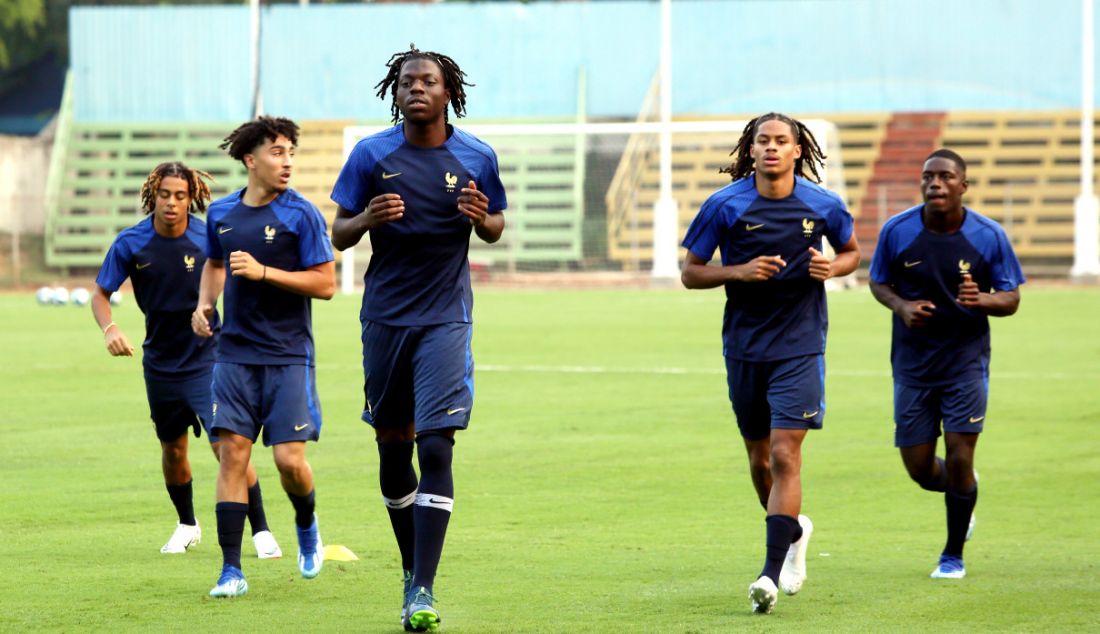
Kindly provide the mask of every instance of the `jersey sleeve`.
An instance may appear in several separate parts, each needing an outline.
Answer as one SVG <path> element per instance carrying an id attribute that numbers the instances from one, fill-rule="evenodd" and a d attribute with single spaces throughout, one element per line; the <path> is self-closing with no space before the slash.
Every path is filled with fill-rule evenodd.
<path id="1" fill-rule="evenodd" d="M 848 243 L 852 236 L 854 226 L 854 222 L 850 213 L 838 196 L 835 200 L 835 205 L 826 218 L 826 237 L 835 250 L 838 250 Z"/>
<path id="2" fill-rule="evenodd" d="M 359 214 L 364 210 L 372 195 L 369 177 L 374 167 L 374 163 L 371 159 L 365 143 L 361 142 L 354 147 L 340 173 L 330 196 L 331 200 L 354 214 Z"/>
<path id="3" fill-rule="evenodd" d="M 206 238 L 205 251 L 207 259 L 224 260 L 224 256 L 222 248 L 216 232 L 216 223 L 211 213 L 206 223 Z"/>
<path id="4" fill-rule="evenodd" d="M 890 277 L 890 263 L 894 257 L 892 234 L 893 236 L 892 224 L 888 223 L 880 232 L 878 238 L 876 247 L 873 254 L 869 272 L 871 281 L 881 284 L 888 284 L 891 282 Z"/>
<path id="5" fill-rule="evenodd" d="M 308 208 L 302 212 L 298 226 L 299 256 L 300 263 L 303 269 L 335 260 L 328 235 L 326 223 L 323 216 L 315 206 L 309 204 Z"/>
<path id="6" fill-rule="evenodd" d="M 112 292 L 117 291 L 128 276 L 128 267 L 132 259 L 132 254 L 120 234 L 112 244 L 101 266 L 96 278 L 96 284 L 105 291 Z"/>
<path id="7" fill-rule="evenodd" d="M 721 229 L 720 225 L 722 206 L 712 198 L 706 201 L 689 227 L 682 243 L 683 247 L 702 260 L 710 262 L 719 243 Z"/>
<path id="8" fill-rule="evenodd" d="M 1026 281 L 1018 259 L 1005 232 L 999 226 L 996 235 L 996 250 L 991 263 L 992 273 L 992 288 L 998 291 L 1008 291 L 1016 288 Z"/>
<path id="9" fill-rule="evenodd" d="M 498 159 L 495 153 L 491 151 L 486 160 L 485 169 L 475 182 L 479 190 L 483 192 L 488 198 L 489 204 L 488 213 L 499 213 L 508 207 L 505 190 L 499 175 Z"/>

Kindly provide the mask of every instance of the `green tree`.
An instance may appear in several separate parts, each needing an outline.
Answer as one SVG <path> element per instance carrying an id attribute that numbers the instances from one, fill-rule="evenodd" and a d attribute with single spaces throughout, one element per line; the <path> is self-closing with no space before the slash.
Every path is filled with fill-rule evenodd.
<path id="1" fill-rule="evenodd" d="M 0 5 L 0 71 L 7 68 L 39 53 L 41 49 L 37 45 L 39 33 L 46 21 L 45 4 L 44 0 L 4 0 Z"/>

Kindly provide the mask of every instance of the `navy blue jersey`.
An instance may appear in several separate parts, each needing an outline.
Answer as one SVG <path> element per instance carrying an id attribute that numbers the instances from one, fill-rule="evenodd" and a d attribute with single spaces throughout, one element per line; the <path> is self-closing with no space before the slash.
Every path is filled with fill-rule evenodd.
<path id="1" fill-rule="evenodd" d="M 709 197 L 688 229 L 682 245 L 703 261 L 709 261 L 717 247 L 723 266 L 744 264 L 760 256 L 781 256 L 788 265 L 771 278 L 762 282 L 730 282 L 725 285 L 726 301 L 723 325 L 724 356 L 747 361 L 773 361 L 824 352 L 828 321 L 824 284 L 809 277 L 810 247 L 821 250 L 823 236 L 838 250 L 852 238 L 853 220 L 839 196 L 801 177 L 796 177 L 792 195 L 782 199 L 769 199 L 759 195 L 752 175 L 725 186 Z"/>
<path id="2" fill-rule="evenodd" d="M 261 264 L 288 271 L 301 271 L 334 259 L 323 216 L 315 206 L 292 189 L 288 189 L 271 202 L 260 207 L 249 207 L 242 202 L 244 189 L 213 202 L 208 209 L 207 254 L 209 258 L 224 261 L 226 266 L 223 309 L 224 319 L 217 357 L 219 362 L 259 365 L 311 365 L 315 363 L 311 321 L 311 301 L 308 297 L 278 288 L 264 281 L 253 281 L 230 274 L 228 256 L 234 251 L 246 251 Z"/>
<path id="3" fill-rule="evenodd" d="M 987 376 L 990 353 L 989 323 L 986 313 L 960 305 L 956 300 L 964 271 L 969 273 L 981 292 L 1013 290 L 1025 281 L 1018 260 L 1004 231 L 997 223 L 967 208 L 960 231 L 949 234 L 938 234 L 925 230 L 922 218 L 923 205 L 917 205 L 889 219 L 881 230 L 870 270 L 871 281 L 889 285 L 905 300 L 928 300 L 937 307 L 925 327 L 907 328 L 900 316 L 894 315 L 891 357 L 896 382 L 913 386 L 937 386 Z"/>
<path id="4" fill-rule="evenodd" d="M 472 311 L 468 253 L 472 224 L 458 210 L 457 197 L 472 179 L 489 200 L 489 213 L 500 213 L 508 205 L 499 175 L 496 155 L 488 145 L 455 127 L 445 143 L 435 148 L 422 148 L 406 143 L 402 124 L 361 140 L 352 151 L 334 186 L 331 199 L 349 212 L 362 213 L 373 197 L 388 193 L 400 194 L 405 206 L 403 218 L 369 230 L 372 253 L 365 277 L 361 319 L 392 325 L 418 326 L 457 322 L 471 323 Z"/>
<path id="5" fill-rule="evenodd" d="M 190 318 L 197 305 L 201 272 L 206 259 L 204 251 L 206 225 L 201 219 L 189 214 L 186 232 L 178 238 L 163 237 L 156 232 L 151 215 L 132 227 L 126 229 L 117 236 L 107 254 L 96 278 L 97 285 L 110 293 L 116 291 L 128 276 L 131 280 L 137 304 L 145 316 L 146 337 L 143 343 L 143 366 L 147 377 L 159 379 L 186 379 L 211 370 L 214 359 L 215 338 L 198 338 L 191 329 Z M 217 312 L 209 322 L 216 334 L 219 329 Z"/>

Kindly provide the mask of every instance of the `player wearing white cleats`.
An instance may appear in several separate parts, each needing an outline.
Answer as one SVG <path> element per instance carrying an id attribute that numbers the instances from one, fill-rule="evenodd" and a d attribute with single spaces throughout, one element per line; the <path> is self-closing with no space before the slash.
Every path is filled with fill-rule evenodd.
<path id="1" fill-rule="evenodd" d="M 272 533 L 267 530 L 256 532 L 252 537 L 257 554 L 258 559 L 277 559 L 282 557 L 282 551 Z"/>
<path id="2" fill-rule="evenodd" d="M 201 541 L 201 530 L 196 521 L 196 525 L 179 524 L 168 541 L 159 551 L 164 554 L 179 554 L 184 553 L 193 546 L 198 545 Z"/>
<path id="3" fill-rule="evenodd" d="M 809 540 L 813 531 L 813 523 L 807 516 L 799 514 L 798 522 L 802 529 L 802 537 L 790 546 L 782 569 L 779 576 L 779 587 L 786 595 L 793 595 L 799 592 L 807 577 L 806 566 L 806 557 Z"/>
<path id="4" fill-rule="evenodd" d="M 749 597 L 751 601 L 753 613 L 769 614 L 771 613 L 777 600 L 778 594 L 778 590 L 774 582 L 768 576 L 761 576 L 749 586 Z"/>

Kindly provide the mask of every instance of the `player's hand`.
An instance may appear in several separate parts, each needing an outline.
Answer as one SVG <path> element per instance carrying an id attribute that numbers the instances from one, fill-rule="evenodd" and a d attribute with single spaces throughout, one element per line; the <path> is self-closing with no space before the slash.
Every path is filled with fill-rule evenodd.
<path id="1" fill-rule="evenodd" d="M 905 301 L 898 310 L 898 314 L 908 328 L 918 328 L 927 325 L 928 321 L 933 315 L 936 308 L 932 302 L 925 300 Z"/>
<path id="2" fill-rule="evenodd" d="M 809 265 L 809 274 L 812 279 L 822 282 L 832 277 L 832 262 L 823 254 L 811 246 L 809 250 L 811 257 Z"/>
<path id="3" fill-rule="evenodd" d="M 113 356 L 133 356 L 134 348 L 130 343 L 120 327 L 116 325 L 111 325 L 104 334 L 106 350 Z"/>
<path id="4" fill-rule="evenodd" d="M 488 216 L 488 211 L 489 199 L 484 193 L 478 190 L 475 181 L 470 180 L 467 187 L 463 188 L 458 199 L 458 210 L 469 219 L 470 223 L 476 227 L 482 225 Z"/>
<path id="5" fill-rule="evenodd" d="M 261 281 L 266 275 L 265 266 L 260 263 L 247 252 L 243 251 L 234 251 L 230 253 L 229 264 L 229 268 L 232 275 L 254 281 Z"/>
<path id="6" fill-rule="evenodd" d="M 213 336 L 213 332 L 208 321 L 213 316 L 214 306 L 209 304 L 203 304 L 198 306 L 191 316 L 191 323 L 193 331 L 196 335 L 204 338 Z"/>
<path id="7" fill-rule="evenodd" d="M 404 203 L 399 194 L 393 193 L 387 193 L 372 198 L 365 211 L 367 218 L 367 230 L 372 229 L 381 225 L 401 219 L 405 211 Z"/>
<path id="8" fill-rule="evenodd" d="M 980 292 L 977 283 L 973 281 L 972 276 L 968 273 L 962 274 L 962 282 L 959 286 L 958 296 L 956 300 L 959 304 L 971 308 L 978 308 L 980 300 Z"/>
<path id="9" fill-rule="evenodd" d="M 788 264 L 778 255 L 774 256 L 760 256 L 738 267 L 739 271 L 737 278 L 741 281 L 756 282 L 765 281 L 777 274 L 783 268 Z"/>

